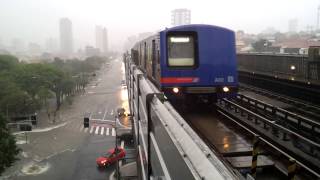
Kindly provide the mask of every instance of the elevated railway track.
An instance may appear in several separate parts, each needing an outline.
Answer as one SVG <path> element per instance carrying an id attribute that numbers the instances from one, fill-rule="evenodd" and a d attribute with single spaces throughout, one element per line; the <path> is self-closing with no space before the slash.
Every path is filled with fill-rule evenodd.
<path id="1" fill-rule="evenodd" d="M 247 91 L 253 92 L 253 93 L 277 100 L 292 106 L 286 109 L 294 113 L 303 115 L 303 116 L 316 120 L 320 120 L 320 105 L 316 104 L 310 102 L 304 101 L 300 99 L 289 97 L 288 96 L 269 91 L 264 89 L 252 86 L 251 86 L 247 84 L 240 83 L 240 92 Z"/>
<path id="2" fill-rule="evenodd" d="M 185 109 L 181 106 L 177 107 L 174 103 L 170 104 L 165 97 L 134 65 L 126 63 L 126 78 L 130 102 L 130 110 L 133 117 L 135 143 L 138 152 L 137 159 L 140 179 L 148 179 L 152 177 L 165 177 L 170 180 L 183 177 L 189 179 L 206 179 L 210 178 L 235 179 L 253 178 L 272 179 L 279 179 L 295 177 L 299 179 L 320 179 L 320 148 L 318 136 L 320 132 L 319 123 L 311 113 L 306 116 L 297 113 L 248 96 L 241 93 L 234 99 L 220 99 L 214 107 L 200 106 Z M 284 98 L 280 94 L 278 98 L 306 108 L 314 114 L 318 107 Z M 175 170 L 179 167 L 179 172 Z"/>

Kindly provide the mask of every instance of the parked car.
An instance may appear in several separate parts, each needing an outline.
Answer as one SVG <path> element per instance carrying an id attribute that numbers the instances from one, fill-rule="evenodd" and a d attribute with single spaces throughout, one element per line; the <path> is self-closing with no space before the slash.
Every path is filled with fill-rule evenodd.
<path id="1" fill-rule="evenodd" d="M 124 149 L 120 147 L 116 147 L 118 148 L 113 148 L 108 150 L 107 153 L 102 156 L 97 158 L 96 161 L 98 167 L 106 167 L 114 163 L 118 160 L 125 157 L 126 153 Z"/>

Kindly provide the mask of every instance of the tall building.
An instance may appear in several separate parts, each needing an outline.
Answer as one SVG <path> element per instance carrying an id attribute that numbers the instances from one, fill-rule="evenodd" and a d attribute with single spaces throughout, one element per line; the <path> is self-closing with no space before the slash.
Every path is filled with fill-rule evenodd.
<path id="1" fill-rule="evenodd" d="M 72 26 L 72 22 L 67 18 L 61 18 L 60 21 L 60 50 L 62 54 L 67 56 L 72 54 L 73 52 L 73 39 Z"/>
<path id="2" fill-rule="evenodd" d="M 96 26 L 95 36 L 96 38 L 96 48 L 99 48 L 101 53 L 104 54 L 106 54 L 108 51 L 108 40 L 107 29 L 104 27 L 100 26 Z"/>
<path id="3" fill-rule="evenodd" d="M 289 32 L 297 32 L 298 24 L 298 20 L 296 19 L 290 19 L 288 24 L 289 26 L 289 30 L 288 28 Z"/>
<path id="4" fill-rule="evenodd" d="M 316 30 L 320 30 L 320 23 L 319 25 L 320 21 L 320 6 L 319 4 L 317 11 L 317 25 Z"/>
<path id="5" fill-rule="evenodd" d="M 171 22 L 173 26 L 175 26 L 189 24 L 191 23 L 191 11 L 187 9 L 176 9 L 171 12 Z"/>

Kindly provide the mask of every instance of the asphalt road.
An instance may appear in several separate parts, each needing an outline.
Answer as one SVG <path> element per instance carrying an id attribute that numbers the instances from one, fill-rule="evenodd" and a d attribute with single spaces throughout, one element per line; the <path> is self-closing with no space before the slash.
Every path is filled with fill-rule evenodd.
<path id="1" fill-rule="evenodd" d="M 73 105 L 64 110 L 61 115 L 64 121 L 52 128 L 27 133 L 27 144 L 20 144 L 22 151 L 20 155 L 20 159 L 0 177 L 0 179 L 27 179 L 38 180 L 42 179 L 51 180 L 75 179 L 80 180 L 92 179 L 96 180 L 101 179 L 108 179 L 115 167 L 111 166 L 106 169 L 100 170 L 96 167 L 95 159 L 111 148 L 115 146 L 115 113 L 118 108 L 126 105 L 125 90 L 121 85 L 123 69 L 121 59 L 111 61 L 109 65 L 105 64 L 97 74 L 96 79 L 89 84 L 84 94 L 75 98 Z M 92 121 L 89 128 L 83 128 L 83 117 L 85 113 L 91 113 L 91 117 Z M 20 137 L 24 140 L 24 134 Z"/>

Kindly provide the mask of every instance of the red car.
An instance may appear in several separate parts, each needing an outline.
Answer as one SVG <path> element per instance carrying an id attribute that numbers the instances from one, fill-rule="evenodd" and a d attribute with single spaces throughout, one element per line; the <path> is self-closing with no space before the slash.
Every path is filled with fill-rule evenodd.
<path id="1" fill-rule="evenodd" d="M 97 162 L 98 167 L 105 167 L 114 163 L 118 160 L 125 157 L 126 153 L 124 149 L 120 147 L 116 147 L 118 148 L 113 148 L 108 150 L 108 152 L 104 155 L 96 159 L 96 164 Z"/>

